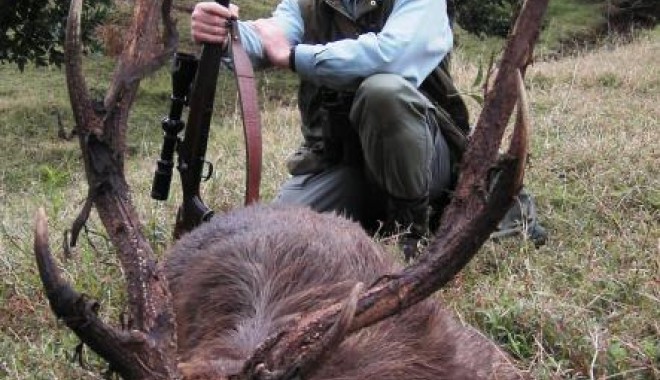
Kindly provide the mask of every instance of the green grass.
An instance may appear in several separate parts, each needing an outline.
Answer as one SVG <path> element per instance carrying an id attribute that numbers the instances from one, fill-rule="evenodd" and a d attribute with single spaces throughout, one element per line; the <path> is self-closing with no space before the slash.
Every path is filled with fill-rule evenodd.
<path id="1" fill-rule="evenodd" d="M 475 326 L 496 341 L 537 379 L 660 379 L 660 144 L 658 140 L 660 113 L 660 70 L 656 62 L 660 46 L 660 29 L 654 29 L 633 45 L 616 45 L 556 61 L 535 63 L 526 76 L 535 118 L 530 161 L 526 183 L 537 200 L 541 219 L 551 235 L 547 245 L 536 250 L 531 243 L 516 239 L 486 244 L 472 263 L 441 294 L 458 318 Z M 32 255 L 32 216 L 37 207 L 44 206 L 50 218 L 51 244 L 59 258 L 63 231 L 70 227 L 84 201 L 87 191 L 77 142 L 58 138 L 57 113 L 68 131 L 74 126 L 61 70 L 28 68 L 22 75 L 12 67 L 0 66 L 0 211 L 0 379 L 46 379 L 101 378 L 106 365 L 87 349 L 83 354 L 88 367 L 82 368 L 72 359 L 78 339 L 54 319 L 42 292 Z M 181 197 L 176 177 L 169 202 L 155 202 L 149 198 L 153 167 L 161 145 L 160 119 L 166 112 L 170 86 L 166 69 L 145 80 L 130 118 L 130 146 L 127 167 L 133 198 L 144 223 L 146 235 L 161 256 L 169 244 L 174 216 Z M 208 158 L 217 167 L 214 178 L 203 185 L 204 198 L 215 210 L 226 210 L 241 205 L 244 179 L 244 159 L 240 122 L 232 92 L 232 79 L 223 74 L 219 87 Z M 73 258 L 62 263 L 65 275 L 76 287 L 102 302 L 101 316 L 117 324 L 123 311 L 124 292 L 120 268 L 102 227 L 94 213 Z M 291 76 L 266 71 L 260 76 L 264 127 L 264 200 L 271 199 L 286 176 L 283 160 L 298 142 L 298 117 L 291 98 Z M 102 94 L 113 63 L 106 59 L 88 59 L 85 72 L 95 93 Z M 460 50 L 453 68 L 460 88 L 470 89 L 478 68 L 470 53 Z M 474 115 L 479 105 L 470 102 Z"/>
<path id="2" fill-rule="evenodd" d="M 560 48 L 560 43 L 567 43 L 573 40 L 578 41 L 582 39 L 586 36 L 591 36 L 597 28 L 605 22 L 602 12 L 603 4 L 595 1 L 552 0 L 549 4 L 544 32 L 540 40 L 540 46 L 547 51 L 552 51 Z"/>

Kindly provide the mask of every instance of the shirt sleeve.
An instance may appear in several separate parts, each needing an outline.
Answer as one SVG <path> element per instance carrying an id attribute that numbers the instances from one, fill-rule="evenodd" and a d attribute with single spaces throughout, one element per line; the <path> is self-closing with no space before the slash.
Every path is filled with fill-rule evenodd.
<path id="1" fill-rule="evenodd" d="M 292 45 L 296 45 L 301 41 L 304 33 L 304 27 L 302 18 L 298 3 L 298 0 L 283 0 L 277 6 L 272 15 L 272 19 L 276 21 L 282 28 L 285 35 Z M 258 35 L 251 26 L 249 21 L 240 21 L 238 26 L 242 44 L 255 67 L 263 67 L 268 66 L 269 62 L 264 53 L 262 44 Z"/>
<path id="2" fill-rule="evenodd" d="M 391 73 L 401 75 L 418 88 L 428 74 L 436 67 L 452 47 L 453 39 L 446 11 L 446 2 L 442 0 L 396 0 L 392 12 L 380 33 L 364 33 L 356 39 L 347 39 L 320 45 L 301 44 L 297 46 L 295 58 L 296 70 L 300 76 L 317 84 L 337 89 L 354 89 L 362 79 L 377 73 Z"/>

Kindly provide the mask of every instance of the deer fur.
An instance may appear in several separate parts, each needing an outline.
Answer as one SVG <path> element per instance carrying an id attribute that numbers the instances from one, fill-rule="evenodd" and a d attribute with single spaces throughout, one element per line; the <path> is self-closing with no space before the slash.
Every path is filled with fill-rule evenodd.
<path id="1" fill-rule="evenodd" d="M 219 216 L 180 239 L 171 250 L 165 264 L 175 311 L 181 369 L 186 379 L 216 378 L 238 373 L 260 344 L 303 316 L 346 299 L 357 283 L 372 284 L 385 274 L 398 272 L 402 268 L 395 257 L 365 234 L 359 225 L 336 215 L 316 213 L 300 207 L 273 205 L 248 207 Z M 348 336 L 319 366 L 310 379 L 382 379 L 431 379 L 436 380 L 519 379 L 524 377 L 495 344 L 475 330 L 456 321 L 437 297 L 431 297 L 401 313 Z"/>

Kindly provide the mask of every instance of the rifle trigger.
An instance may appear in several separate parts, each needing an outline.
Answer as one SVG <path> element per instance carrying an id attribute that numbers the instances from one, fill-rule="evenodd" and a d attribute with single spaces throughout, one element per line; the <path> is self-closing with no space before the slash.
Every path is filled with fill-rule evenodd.
<path id="1" fill-rule="evenodd" d="M 202 180 L 205 182 L 209 180 L 213 174 L 214 170 L 213 164 L 209 161 L 207 160 L 203 161 L 205 162 L 207 168 L 207 172 L 201 176 Z"/>

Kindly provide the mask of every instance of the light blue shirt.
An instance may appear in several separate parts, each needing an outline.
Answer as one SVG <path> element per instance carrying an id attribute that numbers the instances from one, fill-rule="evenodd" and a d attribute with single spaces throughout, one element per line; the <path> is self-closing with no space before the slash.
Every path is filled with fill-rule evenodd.
<path id="1" fill-rule="evenodd" d="M 446 0 L 396 0 L 387 22 L 379 33 L 364 33 L 356 39 L 345 39 L 321 45 L 301 44 L 304 33 L 304 26 L 297 0 L 282 0 L 271 16 L 282 28 L 289 42 L 296 45 L 295 61 L 296 71 L 303 79 L 335 89 L 353 89 L 362 79 L 377 73 L 392 73 L 400 75 L 418 87 L 426 77 L 442 60 L 452 47 L 453 39 L 446 12 Z M 256 65 L 266 64 L 261 42 L 253 29 L 246 23 L 241 22 L 239 26 L 243 44 Z M 349 14 L 354 14 L 355 2 L 368 0 L 343 0 L 344 6 Z"/>

